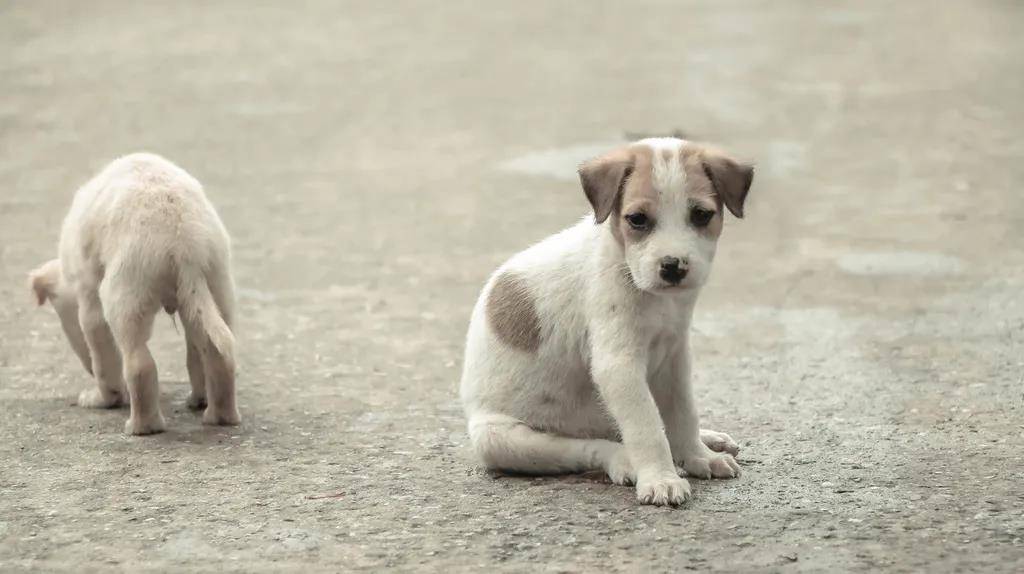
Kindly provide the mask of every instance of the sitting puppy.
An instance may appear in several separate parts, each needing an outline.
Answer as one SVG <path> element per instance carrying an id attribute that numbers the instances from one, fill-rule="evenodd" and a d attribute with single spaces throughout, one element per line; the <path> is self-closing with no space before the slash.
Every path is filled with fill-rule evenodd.
<path id="1" fill-rule="evenodd" d="M 754 169 L 711 149 L 675 138 L 645 139 L 584 164 L 578 172 L 594 215 L 512 257 L 489 279 L 475 307 L 468 332 L 461 392 L 473 446 L 488 468 L 527 473 L 557 473 L 603 469 L 616 484 L 635 484 L 640 503 L 677 506 L 690 496 L 690 487 L 676 466 L 697 477 L 738 477 L 737 446 L 727 434 L 701 430 L 690 384 L 691 362 L 688 331 L 699 290 L 707 279 L 724 219 L 723 206 L 740 218 Z"/>
<path id="2" fill-rule="evenodd" d="M 77 403 L 82 407 L 111 408 L 130 402 L 130 416 L 124 428 L 128 434 L 143 435 L 165 431 L 165 422 L 160 409 L 156 366 L 147 346 L 156 312 L 161 308 L 181 316 L 187 342 L 187 365 L 192 391 L 187 404 L 194 409 L 205 407 L 204 424 L 237 425 L 240 420 L 235 403 L 232 319 L 234 300 L 228 235 L 199 183 L 181 168 L 158 156 L 140 153 L 117 159 L 77 191 L 62 228 L 58 258 L 30 273 L 31 285 L 41 306 L 48 299 L 56 310 L 68 340 L 88 372 L 96 377 L 97 388 L 81 392 Z"/>

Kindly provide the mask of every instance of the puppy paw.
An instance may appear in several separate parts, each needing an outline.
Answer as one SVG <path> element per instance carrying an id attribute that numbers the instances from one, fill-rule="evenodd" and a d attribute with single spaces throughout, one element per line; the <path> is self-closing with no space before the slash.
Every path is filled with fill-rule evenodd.
<path id="1" fill-rule="evenodd" d="M 736 457 L 738 456 L 740 449 L 738 444 L 728 434 L 706 429 L 700 429 L 700 438 L 704 445 L 713 451 L 718 452 L 724 452 Z"/>
<path id="2" fill-rule="evenodd" d="M 740 468 L 734 457 L 730 454 L 724 453 L 718 453 L 709 451 L 700 455 L 685 458 L 683 462 L 683 468 L 689 476 L 706 479 L 715 478 L 737 478 L 740 474 Z"/>
<path id="3" fill-rule="evenodd" d="M 652 477 L 643 477 L 639 478 L 636 489 L 638 501 L 642 504 L 648 504 L 662 506 L 666 505 L 675 506 L 680 505 L 691 497 L 691 489 L 687 480 L 674 474 L 658 474 Z"/>
<path id="4" fill-rule="evenodd" d="M 144 420 L 140 418 L 130 417 L 125 424 L 125 434 L 140 436 L 160 433 L 166 431 L 166 423 L 161 413 Z"/>
<path id="5" fill-rule="evenodd" d="M 207 425 L 222 426 L 235 426 L 240 424 L 240 415 L 236 409 L 218 409 L 208 406 L 204 412 L 202 419 L 203 424 Z"/>
<path id="6" fill-rule="evenodd" d="M 605 470 L 611 481 L 615 484 L 628 486 L 636 483 L 636 474 L 624 448 L 619 447 L 608 459 L 605 465 Z"/>
<path id="7" fill-rule="evenodd" d="M 77 405 L 84 408 L 107 409 L 116 408 L 128 403 L 127 394 L 122 392 L 104 392 L 97 388 L 83 390 L 79 395 L 77 401 Z"/>
<path id="8" fill-rule="evenodd" d="M 205 395 L 201 396 L 191 391 L 186 402 L 186 406 L 191 410 L 199 410 L 203 409 L 207 407 L 207 400 Z"/>

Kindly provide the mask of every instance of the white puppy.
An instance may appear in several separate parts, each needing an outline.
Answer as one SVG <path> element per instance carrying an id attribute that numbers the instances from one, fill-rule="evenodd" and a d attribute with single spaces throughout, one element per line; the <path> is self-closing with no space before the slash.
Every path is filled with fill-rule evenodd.
<path id="1" fill-rule="evenodd" d="M 127 434 L 151 434 L 166 430 L 160 407 L 156 366 L 147 346 L 155 315 L 161 309 L 180 313 L 187 341 L 187 365 L 192 391 L 187 404 L 194 409 L 205 407 L 203 423 L 234 426 L 240 419 L 235 403 L 233 339 L 231 328 L 234 301 L 229 237 L 198 181 L 176 165 L 158 156 L 138 152 L 115 160 L 77 191 L 61 232 L 58 260 L 50 261 L 29 275 L 40 306 L 48 299 L 57 312 L 69 342 L 88 372 L 94 375 L 99 388 L 83 391 L 77 402 L 82 407 L 111 408 L 130 402 L 130 416 L 125 427 Z"/>
<path id="2" fill-rule="evenodd" d="M 701 430 L 690 384 L 689 326 L 699 291 L 708 277 L 724 219 L 723 206 L 740 218 L 754 170 L 719 152 L 675 138 L 646 139 L 584 164 L 580 169 L 581 183 L 595 215 L 510 258 L 488 281 L 474 309 L 467 338 L 461 393 L 473 446 L 489 468 L 528 473 L 558 473 L 603 469 L 616 484 L 635 484 L 640 503 L 677 505 L 690 496 L 690 487 L 676 465 L 692 476 L 726 478 L 739 476 L 738 446 L 725 434 Z"/>

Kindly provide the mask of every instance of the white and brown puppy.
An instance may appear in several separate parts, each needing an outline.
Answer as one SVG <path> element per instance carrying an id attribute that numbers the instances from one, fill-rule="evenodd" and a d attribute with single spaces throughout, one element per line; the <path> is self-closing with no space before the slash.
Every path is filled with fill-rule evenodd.
<path id="1" fill-rule="evenodd" d="M 575 225 L 511 257 L 488 281 L 474 309 L 468 332 L 461 392 L 474 448 L 489 468 L 528 473 L 557 473 L 603 469 L 617 484 L 635 484 L 640 503 L 677 505 L 690 497 L 690 487 L 676 465 L 693 477 L 738 477 L 737 446 L 727 434 L 701 430 L 690 382 L 689 328 L 698 293 L 708 277 L 726 209 L 739 218 L 754 174 L 752 168 L 712 149 L 675 138 L 644 139 L 585 164 L 579 170 L 583 188 L 594 213 Z"/>
<path id="2" fill-rule="evenodd" d="M 166 425 L 160 409 L 156 366 L 147 346 L 155 315 L 162 308 L 181 317 L 187 341 L 187 365 L 192 391 L 187 403 L 193 409 L 205 408 L 203 423 L 234 426 L 240 421 L 235 402 L 234 338 L 231 329 L 234 299 L 228 234 L 198 181 L 176 165 L 156 155 L 137 153 L 115 160 L 77 191 L 62 228 L 58 259 L 46 263 L 29 276 L 40 306 L 49 299 L 57 312 L 69 342 L 88 372 L 96 378 L 97 388 L 81 392 L 77 402 L 82 407 L 111 408 L 130 402 L 130 416 L 124 429 L 130 434 L 142 435 L 162 432 Z"/>

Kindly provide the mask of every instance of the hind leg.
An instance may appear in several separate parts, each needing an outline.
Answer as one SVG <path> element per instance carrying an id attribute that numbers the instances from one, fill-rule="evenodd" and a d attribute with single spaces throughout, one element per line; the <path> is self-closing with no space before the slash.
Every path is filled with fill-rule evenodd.
<path id="1" fill-rule="evenodd" d="M 205 377 L 203 363 L 199 345 L 203 342 L 191 329 L 186 327 L 185 331 L 187 351 L 187 367 L 191 388 L 191 392 L 187 400 L 188 409 L 197 410 L 207 408 L 207 399 Z"/>
<path id="2" fill-rule="evenodd" d="M 151 334 L 154 317 L 159 307 L 156 303 L 150 304 L 128 294 L 113 292 L 102 295 L 111 329 L 122 355 L 124 378 L 127 384 L 130 401 L 130 416 L 125 425 L 125 433 L 135 435 L 144 435 L 162 432 L 167 428 L 160 408 L 158 379 L 156 365 L 147 345 Z"/>
<path id="3" fill-rule="evenodd" d="M 82 391 L 78 398 L 77 405 L 88 408 L 112 408 L 127 404 L 128 398 L 122 376 L 121 359 L 109 326 L 104 318 L 102 306 L 98 296 L 94 291 L 79 297 L 79 307 L 78 318 L 90 354 L 92 371 L 98 387 Z"/>
<path id="4" fill-rule="evenodd" d="M 211 344 L 207 344 L 207 352 L 203 357 L 203 361 L 208 405 L 203 415 L 202 420 L 204 424 L 213 425 L 239 425 L 240 417 L 235 400 L 235 365 L 230 349 L 226 349 L 222 353 Z"/>
<path id="5" fill-rule="evenodd" d="M 203 415 L 203 423 L 213 425 L 237 425 L 241 421 L 235 402 L 235 395 L 233 350 L 229 348 L 218 350 L 210 340 L 203 329 L 202 323 L 198 321 L 191 321 L 183 317 L 189 349 L 189 372 L 193 390 L 189 400 L 189 406 L 193 405 L 193 399 L 201 394 L 204 399 L 203 404 L 206 408 Z M 200 382 L 204 387 L 197 387 Z"/>
<path id="6" fill-rule="evenodd" d="M 725 452 L 737 457 L 739 453 L 740 447 L 728 434 L 707 429 L 700 429 L 700 439 L 707 447 L 716 452 Z"/>
<path id="7" fill-rule="evenodd" d="M 211 344 L 207 344 L 203 359 L 208 405 L 203 417 L 203 423 L 211 425 L 239 425 L 240 418 L 236 403 L 234 350 L 232 346 L 219 350 Z M 234 284 L 225 264 L 214 267 L 207 275 L 208 287 L 223 320 L 230 330 L 233 326 L 234 308 Z"/>
<path id="8" fill-rule="evenodd" d="M 629 460 L 621 443 L 600 439 L 584 439 L 564 437 L 538 431 L 512 417 L 489 413 L 477 413 L 470 418 L 469 433 L 475 449 L 489 469 L 536 474 L 554 474 L 604 470 L 616 484 L 632 484 L 636 478 Z"/>

